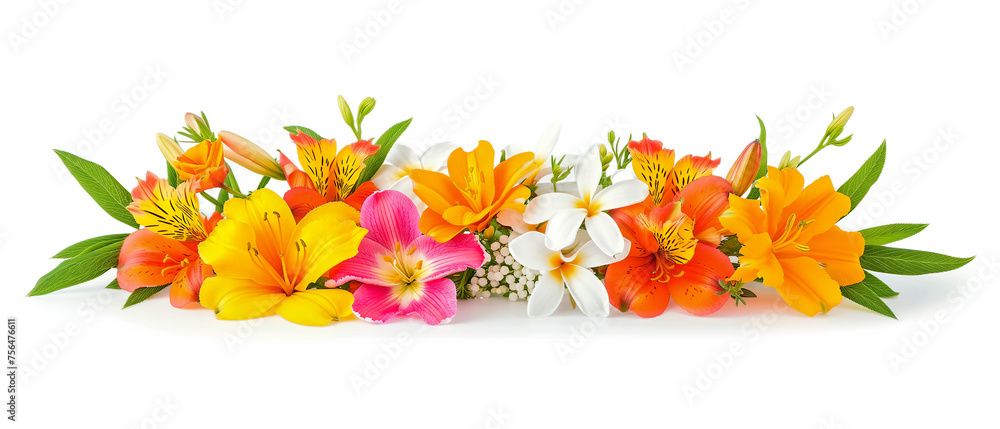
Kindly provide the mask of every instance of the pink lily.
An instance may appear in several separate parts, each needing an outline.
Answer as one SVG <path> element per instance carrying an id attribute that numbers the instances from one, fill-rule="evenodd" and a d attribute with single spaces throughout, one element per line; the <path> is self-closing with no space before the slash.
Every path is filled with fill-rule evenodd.
<path id="1" fill-rule="evenodd" d="M 360 215 L 361 226 L 369 231 L 361 243 L 358 254 L 335 267 L 329 285 L 339 285 L 349 281 L 357 281 L 362 284 L 354 293 L 353 311 L 359 318 L 376 323 L 385 322 L 398 315 L 418 314 L 426 323 L 433 325 L 449 322 L 457 310 L 457 293 L 455 283 L 445 276 L 470 268 L 479 268 L 485 261 L 488 255 L 473 234 L 460 234 L 443 243 L 421 233 L 418 226 L 420 216 L 414 203 L 402 192 L 388 190 L 375 193 L 364 202 Z"/>

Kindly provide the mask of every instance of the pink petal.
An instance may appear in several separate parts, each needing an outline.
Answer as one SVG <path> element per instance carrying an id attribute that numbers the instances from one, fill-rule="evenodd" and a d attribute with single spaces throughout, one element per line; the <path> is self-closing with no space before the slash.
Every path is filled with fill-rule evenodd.
<path id="1" fill-rule="evenodd" d="M 397 296 L 394 292 L 395 287 L 363 284 L 354 292 L 354 302 L 352 305 L 352 310 L 356 316 L 367 321 L 375 323 L 383 323 L 391 319 L 400 313 L 399 302 Z"/>
<path id="2" fill-rule="evenodd" d="M 366 237 L 392 250 L 398 243 L 404 247 L 408 247 L 411 242 L 421 235 L 418 225 L 420 215 L 412 201 L 403 193 L 391 190 L 376 192 L 364 202 L 362 207 L 360 217 L 361 226 L 369 230 Z"/>
<path id="3" fill-rule="evenodd" d="M 393 252 L 366 236 L 360 244 L 357 255 L 342 262 L 333 268 L 333 273 L 330 280 L 335 284 L 340 284 L 353 280 L 368 284 L 380 286 L 395 286 L 394 278 L 395 274 L 388 262 L 383 259 L 382 255 L 393 255 Z"/>
<path id="4" fill-rule="evenodd" d="M 429 281 L 424 284 L 420 297 L 412 301 L 404 308 L 400 309 L 401 314 L 418 314 L 427 324 L 434 325 L 449 322 L 457 312 L 457 293 L 455 285 L 450 279 L 444 278 Z"/>
<path id="5" fill-rule="evenodd" d="M 429 236 L 420 236 L 413 242 L 417 249 L 417 253 L 424 264 L 426 271 L 421 277 L 422 280 L 435 279 L 470 268 L 479 268 L 486 261 L 487 253 L 474 234 L 459 234 L 447 242 L 441 243 Z"/>

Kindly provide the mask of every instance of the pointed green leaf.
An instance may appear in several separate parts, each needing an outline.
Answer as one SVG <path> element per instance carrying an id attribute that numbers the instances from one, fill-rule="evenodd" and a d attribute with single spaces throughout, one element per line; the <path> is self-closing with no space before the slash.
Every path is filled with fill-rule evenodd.
<path id="1" fill-rule="evenodd" d="M 858 171 L 839 188 L 838 192 L 849 197 L 851 201 L 851 206 L 850 211 L 854 210 L 867 194 L 871 187 L 878 179 L 884 167 L 886 156 L 886 143 L 884 140 L 874 154 L 860 167 Z"/>
<path id="2" fill-rule="evenodd" d="M 179 176 L 179 174 L 175 168 L 167 161 L 167 174 L 168 184 L 172 187 L 176 188 L 181 182 Z"/>
<path id="3" fill-rule="evenodd" d="M 869 272 L 865 271 L 866 278 L 861 282 L 866 285 L 878 296 L 882 298 L 891 298 L 899 295 L 900 294 L 890 288 L 881 280 Z"/>
<path id="4" fill-rule="evenodd" d="M 126 208 L 132 201 L 131 193 L 123 186 L 101 166 L 65 151 L 55 150 L 55 152 L 66 166 L 69 171 L 99 206 L 115 219 L 138 230 L 139 226 L 132 215 Z"/>
<path id="5" fill-rule="evenodd" d="M 163 285 L 161 286 L 138 288 L 130 294 L 123 307 L 124 309 L 144 301 L 148 299 L 165 288 L 170 285 Z"/>
<path id="6" fill-rule="evenodd" d="M 853 285 L 841 287 L 842 296 L 862 306 L 885 316 L 897 319 L 889 307 L 864 283 L 861 283 Z"/>
<path id="7" fill-rule="evenodd" d="M 862 268 L 871 271 L 893 274 L 906 275 L 919 275 L 944 272 L 954 270 L 971 262 L 976 257 L 960 258 L 930 252 L 881 246 L 870 246 L 866 245 L 864 253 L 860 259 Z"/>
<path id="8" fill-rule="evenodd" d="M 76 257 L 96 249 L 116 242 L 119 246 L 129 234 L 112 234 L 92 238 L 78 242 L 67 247 L 52 257 L 54 259 L 68 259 Z"/>
<path id="9" fill-rule="evenodd" d="M 95 279 L 109 270 L 118 266 L 121 243 L 115 242 L 71 259 L 64 260 L 54 269 L 40 278 L 33 289 L 29 292 L 28 296 L 34 296 L 43 295 Z"/>
<path id="10" fill-rule="evenodd" d="M 290 133 L 295 134 L 305 134 L 318 141 L 323 139 L 322 137 L 312 130 L 308 128 L 300 126 L 285 126 L 284 129 Z"/>
<path id="11" fill-rule="evenodd" d="M 365 167 L 354 187 L 355 191 L 360 184 L 372 179 L 383 163 L 394 144 L 411 123 L 411 118 L 396 124 L 391 127 L 380 136 L 375 143 L 379 148 L 377 152 L 365 160 Z"/>
<path id="12" fill-rule="evenodd" d="M 117 278 L 116 278 L 110 282 L 106 287 L 106 289 L 122 290 L 118 282 Z"/>
<path id="13" fill-rule="evenodd" d="M 926 228 L 929 224 L 892 224 L 874 227 L 866 229 L 860 231 L 864 238 L 867 245 L 883 245 L 892 243 L 912 236 L 920 232 Z"/>
<path id="14" fill-rule="evenodd" d="M 760 128 L 760 134 L 758 138 L 761 146 L 761 164 L 755 177 L 755 181 L 767 175 L 767 161 L 766 132 L 765 125 L 759 116 L 757 116 Z M 754 200 L 760 198 L 760 190 L 754 186 L 748 195 L 747 199 Z"/>

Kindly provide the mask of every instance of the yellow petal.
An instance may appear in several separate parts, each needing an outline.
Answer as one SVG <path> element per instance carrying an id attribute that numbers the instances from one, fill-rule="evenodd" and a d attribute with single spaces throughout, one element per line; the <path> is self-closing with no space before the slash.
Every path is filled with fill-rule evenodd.
<path id="1" fill-rule="evenodd" d="M 794 212 L 798 221 L 811 221 L 809 225 L 802 230 L 796 241 L 803 243 L 808 243 L 812 237 L 828 230 L 850 211 L 851 203 L 850 198 L 835 191 L 829 176 L 822 176 L 804 189 L 795 201 L 788 205 L 782 213 L 782 219 L 786 219 Z M 768 212 L 773 216 L 778 213 Z"/>
<path id="2" fill-rule="evenodd" d="M 860 232 L 846 232 L 835 225 L 827 231 L 812 238 L 808 243 L 809 250 L 804 253 L 792 246 L 782 252 L 796 253 L 799 257 L 805 256 L 812 258 L 821 264 L 827 272 L 839 285 L 844 286 L 852 285 L 861 282 L 866 276 L 860 265 L 859 259 L 864 252 L 864 240 Z M 777 256 L 782 259 L 782 254 Z"/>
<path id="3" fill-rule="evenodd" d="M 781 266 L 774 254 L 770 237 L 765 233 L 760 233 L 752 236 L 748 239 L 740 251 L 742 255 L 739 259 L 741 265 L 736 271 L 731 278 L 746 282 L 751 282 L 758 278 L 763 278 L 765 284 L 781 284 L 784 280 L 784 274 Z"/>
<path id="4" fill-rule="evenodd" d="M 254 192 L 248 199 L 231 199 L 225 204 L 224 214 L 225 218 L 245 223 L 253 227 L 256 248 L 260 251 L 262 257 L 273 267 L 280 267 L 281 262 L 280 257 L 290 242 L 296 225 L 292 212 L 285 201 L 273 191 L 265 188 Z"/>
<path id="5" fill-rule="evenodd" d="M 719 219 L 722 226 L 731 233 L 737 235 L 741 242 L 745 242 L 752 236 L 758 233 L 767 232 L 766 225 L 766 217 L 760 206 L 759 201 L 744 199 L 736 195 L 729 195 L 729 201 L 730 207 Z"/>
<path id="6" fill-rule="evenodd" d="M 263 263 L 262 259 L 255 255 L 254 250 L 258 248 L 252 226 L 233 219 L 222 219 L 204 242 L 200 243 L 198 248 L 200 256 L 207 264 L 211 265 L 218 275 L 237 279 L 254 280 L 261 283 L 275 283 L 274 279 L 280 277 L 274 266 Z"/>
<path id="7" fill-rule="evenodd" d="M 757 187 L 761 190 L 760 200 L 762 207 L 768 218 L 768 231 L 775 237 L 779 235 L 784 228 L 787 217 L 779 216 L 787 206 L 797 199 L 803 188 L 804 180 L 801 174 L 796 169 L 788 169 L 780 170 L 774 167 L 768 167 L 768 175 L 758 181 Z"/>
<path id="8" fill-rule="evenodd" d="M 242 320 L 274 315 L 274 306 L 287 297 L 280 287 L 263 285 L 247 280 L 216 276 L 205 280 L 200 291 L 200 302 L 204 307 L 212 309 L 216 312 L 216 317 L 223 320 Z"/>
<path id="9" fill-rule="evenodd" d="M 326 326 L 332 321 L 339 321 L 352 315 L 351 307 L 355 298 L 350 292 L 340 289 L 309 289 L 311 290 L 298 291 L 280 302 L 275 309 L 278 314 L 290 321 L 298 324 L 312 326 Z"/>
<path id="10" fill-rule="evenodd" d="M 780 284 L 767 284 L 775 288 L 787 304 L 805 315 L 812 316 L 820 312 L 826 312 L 840 303 L 842 299 L 840 287 L 814 259 L 804 257 L 780 261 L 784 275 L 784 281 Z"/>
<path id="11" fill-rule="evenodd" d="M 284 258 L 289 280 L 296 290 L 301 291 L 337 264 L 356 255 L 361 241 L 368 231 L 357 226 L 356 220 L 358 216 L 357 211 L 343 203 L 328 203 L 316 208 L 307 214 L 295 230 L 284 253 Z"/>

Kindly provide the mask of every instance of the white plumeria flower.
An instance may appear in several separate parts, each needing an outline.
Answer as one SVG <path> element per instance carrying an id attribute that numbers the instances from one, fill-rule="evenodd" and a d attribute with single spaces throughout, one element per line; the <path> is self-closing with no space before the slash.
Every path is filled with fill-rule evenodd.
<path id="1" fill-rule="evenodd" d="M 522 153 L 531 151 L 534 155 L 534 162 L 538 167 L 538 171 L 527 179 L 525 185 L 535 185 L 541 178 L 552 173 L 549 158 L 558 140 L 561 129 L 561 123 L 554 121 L 547 126 L 534 149 L 529 148 L 518 145 L 509 145 L 504 149 L 508 157 L 514 154 Z"/>
<path id="2" fill-rule="evenodd" d="M 606 255 L 616 255 L 625 250 L 625 240 L 613 219 L 605 211 L 627 206 L 641 202 L 648 196 L 648 188 L 644 183 L 637 180 L 629 180 L 616 183 L 602 190 L 599 189 L 602 170 L 599 152 L 595 146 L 580 159 L 574 168 L 577 194 L 560 192 L 543 194 L 532 199 L 527 206 L 524 215 L 524 221 L 529 224 L 539 224 L 546 221 L 545 244 L 549 249 L 563 249 L 572 243 L 582 223 L 596 244 Z"/>
<path id="3" fill-rule="evenodd" d="M 419 212 L 423 212 L 426 206 L 416 195 L 413 191 L 413 183 L 409 176 L 410 172 L 418 169 L 441 172 L 445 169 L 449 155 L 459 146 L 448 142 L 435 144 L 422 153 L 419 157 L 413 149 L 405 145 L 396 145 L 388 154 L 384 164 L 380 168 L 372 179 L 373 184 L 380 190 L 393 190 L 401 192 L 408 196 L 417 206 Z"/>
<path id="4" fill-rule="evenodd" d="M 563 250 L 551 250 L 544 243 L 546 237 L 541 233 L 532 230 L 511 241 L 508 248 L 516 261 L 526 267 L 541 272 L 528 299 L 527 312 L 530 317 L 543 317 L 551 315 L 558 307 L 567 289 L 581 311 L 589 317 L 608 317 L 610 309 L 608 293 L 602 281 L 596 277 L 591 268 L 612 264 L 625 258 L 628 252 L 622 252 L 614 256 L 610 256 L 601 251 L 584 230 L 580 232 L 570 246 Z"/>

